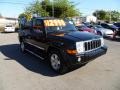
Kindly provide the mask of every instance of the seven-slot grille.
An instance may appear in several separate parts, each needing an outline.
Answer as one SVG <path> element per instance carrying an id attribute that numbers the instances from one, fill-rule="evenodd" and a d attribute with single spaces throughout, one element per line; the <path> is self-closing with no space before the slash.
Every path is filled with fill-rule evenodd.
<path id="1" fill-rule="evenodd" d="M 99 40 L 93 40 L 84 42 L 84 45 L 85 51 L 89 51 L 90 50 L 95 49 L 101 46 L 101 39 L 97 39 Z"/>

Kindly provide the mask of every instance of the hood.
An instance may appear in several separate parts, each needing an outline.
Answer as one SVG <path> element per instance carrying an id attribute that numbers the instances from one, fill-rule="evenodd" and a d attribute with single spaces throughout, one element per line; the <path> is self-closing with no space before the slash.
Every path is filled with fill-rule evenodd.
<path id="1" fill-rule="evenodd" d="M 109 29 L 105 29 L 104 32 L 107 34 L 113 34 L 113 31 Z"/>
<path id="2" fill-rule="evenodd" d="M 74 31 L 72 32 L 68 32 L 56 33 L 49 35 L 52 37 L 56 38 L 57 40 L 61 39 L 59 40 L 65 40 L 67 42 L 73 42 L 84 41 L 94 39 L 100 38 L 100 36 L 87 32 Z"/>

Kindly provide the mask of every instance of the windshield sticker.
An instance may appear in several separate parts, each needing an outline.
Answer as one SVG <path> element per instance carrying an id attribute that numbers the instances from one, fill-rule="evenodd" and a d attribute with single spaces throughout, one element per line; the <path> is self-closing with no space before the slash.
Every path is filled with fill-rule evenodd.
<path id="1" fill-rule="evenodd" d="M 59 36 L 63 37 L 65 34 L 66 33 L 61 33 L 63 34 L 58 34 L 55 36 Z"/>
<path id="2" fill-rule="evenodd" d="M 46 26 L 65 26 L 66 25 L 64 21 L 62 20 L 44 20 L 45 27 Z"/>

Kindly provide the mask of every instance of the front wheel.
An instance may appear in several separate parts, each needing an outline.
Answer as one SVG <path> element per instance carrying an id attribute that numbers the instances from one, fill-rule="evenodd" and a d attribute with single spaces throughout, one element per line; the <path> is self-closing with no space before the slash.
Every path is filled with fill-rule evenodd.
<path id="1" fill-rule="evenodd" d="M 49 55 L 50 64 L 53 70 L 61 74 L 63 74 L 67 72 L 67 66 L 65 66 L 65 63 L 63 59 L 62 58 L 62 57 L 58 51 L 51 51 Z"/>

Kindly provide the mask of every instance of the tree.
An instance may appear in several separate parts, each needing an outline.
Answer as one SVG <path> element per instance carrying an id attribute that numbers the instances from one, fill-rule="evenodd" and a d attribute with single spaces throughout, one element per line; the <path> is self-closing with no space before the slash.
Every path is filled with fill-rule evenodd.
<path id="1" fill-rule="evenodd" d="M 32 14 L 27 12 L 25 13 L 21 13 L 18 18 L 20 19 L 25 17 L 28 21 L 30 20 L 32 15 L 30 15 Z"/>
<path id="2" fill-rule="evenodd" d="M 106 11 L 102 10 L 98 10 L 94 12 L 93 15 L 95 16 L 100 20 L 113 21 L 119 21 L 120 17 L 120 12 L 116 11 Z"/>
<path id="3" fill-rule="evenodd" d="M 73 16 L 79 16 L 81 14 L 79 12 L 77 9 L 75 9 L 75 6 L 71 4 L 68 0 L 57 0 L 53 2 L 54 3 L 54 12 L 56 13 L 54 15 L 55 17 L 61 17 L 61 18 L 64 18 L 64 17 L 73 17 Z M 52 12 L 50 12 L 50 10 L 47 11 L 50 13 L 50 16 L 52 16 Z M 50 6 L 51 8 L 52 6 Z M 52 4 L 51 4 L 52 5 Z"/>
<path id="4" fill-rule="evenodd" d="M 26 8 L 25 13 L 38 14 L 36 15 L 43 16 L 49 16 L 49 13 L 45 11 L 42 7 L 41 2 L 37 0 L 37 1 L 34 2 L 36 3 L 30 4 L 30 6 Z"/>
<path id="5" fill-rule="evenodd" d="M 120 17 L 120 13 L 116 11 L 111 11 L 110 14 L 111 12 L 111 17 L 112 21 L 118 21 Z"/>
<path id="6" fill-rule="evenodd" d="M 98 10 L 94 12 L 93 15 L 95 16 L 100 20 L 105 20 L 106 15 L 106 11 L 102 10 Z"/>
<path id="7" fill-rule="evenodd" d="M 53 16 L 54 13 L 54 17 L 62 18 L 67 17 L 79 16 L 80 14 L 76 8 L 75 10 L 75 6 L 70 3 L 69 0 L 52 0 L 55 2 L 53 2 L 50 0 L 45 0 L 41 2 L 42 1 L 36 0 L 35 2 L 31 4 L 27 7 L 26 8 L 24 13 L 27 14 L 36 14 L 40 16 L 51 16 L 49 17 Z"/>

